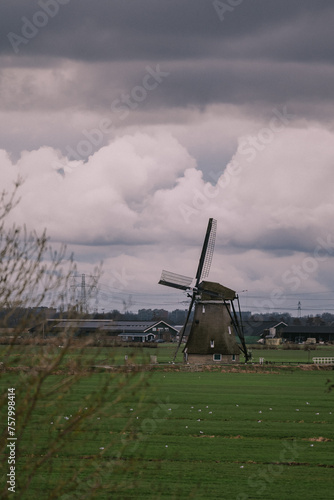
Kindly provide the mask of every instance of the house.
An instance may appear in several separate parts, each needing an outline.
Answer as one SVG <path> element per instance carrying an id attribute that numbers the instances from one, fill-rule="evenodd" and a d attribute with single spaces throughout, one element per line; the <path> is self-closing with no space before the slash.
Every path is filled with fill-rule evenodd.
<path id="1" fill-rule="evenodd" d="M 125 341 L 131 341 L 142 342 L 156 340 L 170 341 L 178 335 L 178 330 L 164 321 L 160 320 L 161 321 L 113 321 L 112 324 L 105 325 L 101 330 L 108 335 L 116 335 Z"/>
<path id="2" fill-rule="evenodd" d="M 127 331 L 127 332 L 119 334 L 118 337 L 120 337 L 122 341 L 131 342 L 151 342 L 155 340 L 155 337 L 153 333 L 137 332 L 131 331 Z"/>

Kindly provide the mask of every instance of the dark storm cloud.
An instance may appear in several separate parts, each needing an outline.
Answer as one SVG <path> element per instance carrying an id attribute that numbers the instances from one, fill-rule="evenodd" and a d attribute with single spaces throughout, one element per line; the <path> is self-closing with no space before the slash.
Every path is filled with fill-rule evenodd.
<path id="1" fill-rule="evenodd" d="M 50 12 L 45 26 L 40 27 L 37 34 L 30 39 L 28 43 L 19 45 L 20 53 L 30 55 L 35 54 L 95 61 L 99 60 L 172 59 L 206 57 L 257 57 L 261 55 L 290 60 L 307 60 L 317 58 L 333 60 L 333 15 L 334 7 L 329 0 L 294 2 L 290 0 L 245 0 L 220 17 L 212 1 L 202 0 L 143 0 L 138 2 L 71 0 L 60 5 L 54 0 L 43 0 L 28 3 L 22 0 L 14 3 L 7 0 L 3 4 L 0 24 L 2 53 L 12 54 L 13 50 L 7 36 L 9 32 L 22 36 L 23 18 L 33 21 L 38 11 Z M 42 25 L 44 20 L 36 18 Z"/>
<path id="2" fill-rule="evenodd" d="M 269 116 L 273 108 L 288 105 L 290 110 L 298 116 L 315 116 L 319 118 L 326 113 L 325 104 L 317 110 L 314 106 L 327 102 L 327 112 L 332 109 L 331 103 L 334 85 L 334 67 L 327 64 L 318 63 L 312 64 L 284 62 L 259 61 L 208 60 L 203 59 L 188 61 L 164 61 L 160 63 L 147 61 L 135 62 L 131 64 L 117 63 L 110 64 L 102 63 L 94 65 L 94 71 L 89 71 L 83 66 L 72 66 L 73 74 L 69 77 L 59 71 L 54 81 L 58 96 L 52 97 L 51 87 L 45 85 L 32 75 L 26 76 L 7 89 L 7 94 L 1 105 L 3 110 L 30 110 L 53 110 L 73 108 L 99 111 L 116 117 L 121 114 L 121 104 L 113 112 L 112 103 L 117 101 L 124 104 L 126 95 L 130 95 L 134 88 L 141 85 L 148 72 L 158 69 L 163 75 L 162 81 L 157 88 L 147 93 L 147 98 L 140 104 L 140 110 L 144 111 L 157 110 L 161 107 L 172 107 L 205 106 L 217 103 L 230 103 L 248 109 L 253 115 L 259 112 Z M 131 119 L 135 121 L 135 116 L 131 114 Z M 139 107 L 134 103 L 134 108 Z"/>
<path id="3" fill-rule="evenodd" d="M 311 102 L 331 100 L 334 80 L 334 71 L 332 66 L 334 46 L 334 7 L 331 1 L 315 1 L 292 2 L 288 0 L 246 0 L 219 17 L 214 1 L 186 0 L 143 0 L 139 2 L 69 0 L 7 1 L 2 4 L 0 52 L 3 56 L 2 67 L 52 68 L 56 70 L 60 60 L 67 60 L 83 67 L 69 80 L 64 79 L 54 104 L 58 108 L 69 106 L 108 109 L 112 101 L 139 84 L 145 73 L 146 66 L 160 64 L 162 69 L 170 73 L 168 81 L 145 101 L 145 109 L 167 106 L 173 107 L 204 106 L 213 103 L 231 103 L 252 108 L 259 103 L 277 106 L 281 103 L 306 103 L 299 109 L 306 116 Z M 2 109 L 14 109 L 19 102 L 21 111 L 25 106 L 37 109 L 52 108 L 52 100 L 32 84 L 30 79 L 19 82 L 7 97 Z M 83 63 L 94 64 L 89 72 Z M 38 28 L 27 24 L 46 24 Z M 324 109 L 319 109 L 317 115 L 325 113 Z"/>

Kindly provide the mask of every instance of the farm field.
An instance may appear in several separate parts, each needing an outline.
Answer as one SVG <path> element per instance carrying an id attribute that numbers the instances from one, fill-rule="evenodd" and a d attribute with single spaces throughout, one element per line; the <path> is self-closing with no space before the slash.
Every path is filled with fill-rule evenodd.
<path id="1" fill-rule="evenodd" d="M 160 344 L 155 348 L 146 348 L 120 347 L 114 348 L 108 347 L 70 348 L 66 353 L 62 362 L 64 366 L 72 361 L 80 360 L 84 363 L 99 365 L 124 365 L 126 356 L 129 363 L 133 362 L 138 363 L 150 363 L 150 356 L 157 356 L 157 363 L 171 363 L 176 349 L 176 344 L 169 344 Z M 298 346 L 298 349 L 287 349 L 280 347 L 276 349 L 256 348 L 250 345 L 249 347 L 252 351 L 254 363 L 258 363 L 260 357 L 264 358 L 264 362 L 306 363 L 311 362 L 313 357 L 334 357 L 334 345 L 328 346 L 325 345 L 317 346 L 316 350 L 306 351 L 303 346 Z M 24 345 L 14 345 L 11 350 L 10 354 L 7 353 L 9 347 L 5 345 L 0 345 L 0 360 L 4 357 L 10 365 L 14 365 L 34 366 L 37 360 L 46 353 L 54 354 L 60 351 L 60 347 Z M 176 363 L 182 363 L 183 356 L 181 347 L 177 353 Z M 243 356 L 239 357 L 242 361 Z"/>
<path id="2" fill-rule="evenodd" d="M 306 371 L 296 368 L 267 370 L 262 373 L 192 372 L 172 371 L 169 367 L 152 372 L 111 374 L 104 372 L 80 376 L 67 391 L 61 391 L 66 375 L 50 375 L 45 382 L 18 444 L 17 477 L 31 474 L 36 464 L 40 463 L 26 492 L 19 495 L 20 499 L 43 498 L 75 499 L 84 498 L 111 499 L 207 498 L 218 499 L 334 499 L 332 486 L 334 462 L 334 392 L 328 392 L 327 379 L 333 379 L 331 371 Z M 2 373 L 0 380 L 2 395 L 8 387 L 22 384 L 22 373 Z M 71 422 L 84 412 L 89 416 L 70 433 Z M 57 441 L 59 446 L 48 461 L 42 462 Z M 18 401 L 25 396 L 19 391 L 16 396 Z M 56 495 L 50 495 L 56 487 Z"/>

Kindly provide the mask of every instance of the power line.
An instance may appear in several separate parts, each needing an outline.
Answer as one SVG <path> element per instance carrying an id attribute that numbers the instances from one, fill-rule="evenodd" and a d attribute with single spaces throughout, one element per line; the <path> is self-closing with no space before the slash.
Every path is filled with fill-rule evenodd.
<path id="1" fill-rule="evenodd" d="M 278 311 L 285 312 L 290 311 L 294 311 L 297 309 L 294 307 L 273 307 L 264 305 L 259 306 L 255 306 L 253 305 L 248 307 L 251 309 L 255 309 L 259 310 L 264 309 L 271 311 Z M 334 311 L 334 307 L 327 307 L 325 306 L 320 308 L 318 307 L 304 307 L 304 310 L 311 311 L 317 311 L 322 310 L 326 312 L 333 311 Z"/>

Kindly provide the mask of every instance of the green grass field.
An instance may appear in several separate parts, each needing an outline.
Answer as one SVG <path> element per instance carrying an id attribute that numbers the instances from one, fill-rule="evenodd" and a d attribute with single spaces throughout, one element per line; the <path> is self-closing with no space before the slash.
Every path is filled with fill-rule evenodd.
<path id="1" fill-rule="evenodd" d="M 82 363 L 101 365 L 124 365 L 126 355 L 130 364 L 133 360 L 137 363 L 150 363 L 150 356 L 157 356 L 158 363 L 172 363 L 176 347 L 176 344 L 159 344 L 157 348 L 146 348 L 120 347 L 116 348 L 104 347 L 91 347 L 83 349 L 74 348 L 68 350 L 62 362 L 63 367 L 69 364 L 73 361 L 81 360 Z M 306 351 L 302 345 L 295 349 L 284 349 L 281 345 L 278 349 L 254 348 L 251 344 L 249 347 L 252 351 L 254 363 L 258 363 L 260 357 L 263 357 L 265 362 L 294 362 L 305 363 L 312 362 L 312 358 L 320 356 L 329 357 L 334 357 L 334 346 L 317 345 L 316 350 Z M 34 366 L 42 356 L 48 353 L 52 356 L 61 350 L 59 346 L 51 347 L 15 345 L 13 348 L 9 357 L 6 353 L 6 359 L 9 364 L 13 366 L 17 365 Z M 4 357 L 8 346 L 0 345 L 0 360 Z M 177 353 L 176 363 L 182 363 L 183 357 L 181 347 Z M 239 358 L 243 361 L 243 355 Z"/>
<path id="2" fill-rule="evenodd" d="M 159 367 L 155 372 L 113 374 L 102 372 L 79 377 L 65 392 L 62 384 L 71 377 L 63 374 L 49 376 L 42 385 L 40 394 L 17 442 L 17 474 L 18 488 L 28 474 L 32 477 L 28 490 L 17 495 L 22 500 L 58 498 L 63 500 L 88 498 L 107 499 L 159 499 L 202 498 L 243 500 L 250 499 L 333 499 L 334 437 L 334 392 L 328 392 L 327 379 L 334 379 L 331 371 L 305 371 L 295 368 L 266 370 L 262 373 L 185 372 Z M 25 384 L 30 374 L 6 372 L 0 376 L 1 393 L 5 394 L 7 387 L 21 387 L 16 395 L 17 403 L 25 396 Z M 161 359 L 168 358 L 169 346 L 163 346 Z M 76 419 L 86 412 L 87 417 L 75 426 Z M 286 351 L 280 353 L 289 356 L 300 351 Z M 2 488 L 5 482 L 6 471 L 2 470 Z M 0 417 L 6 423 L 5 406 Z M 29 352 L 26 361 L 38 354 Z M 118 352 L 115 358 L 122 359 L 123 353 Z M 107 356 L 101 351 L 101 361 Z M 53 455 L 46 460 L 51 449 Z"/>

